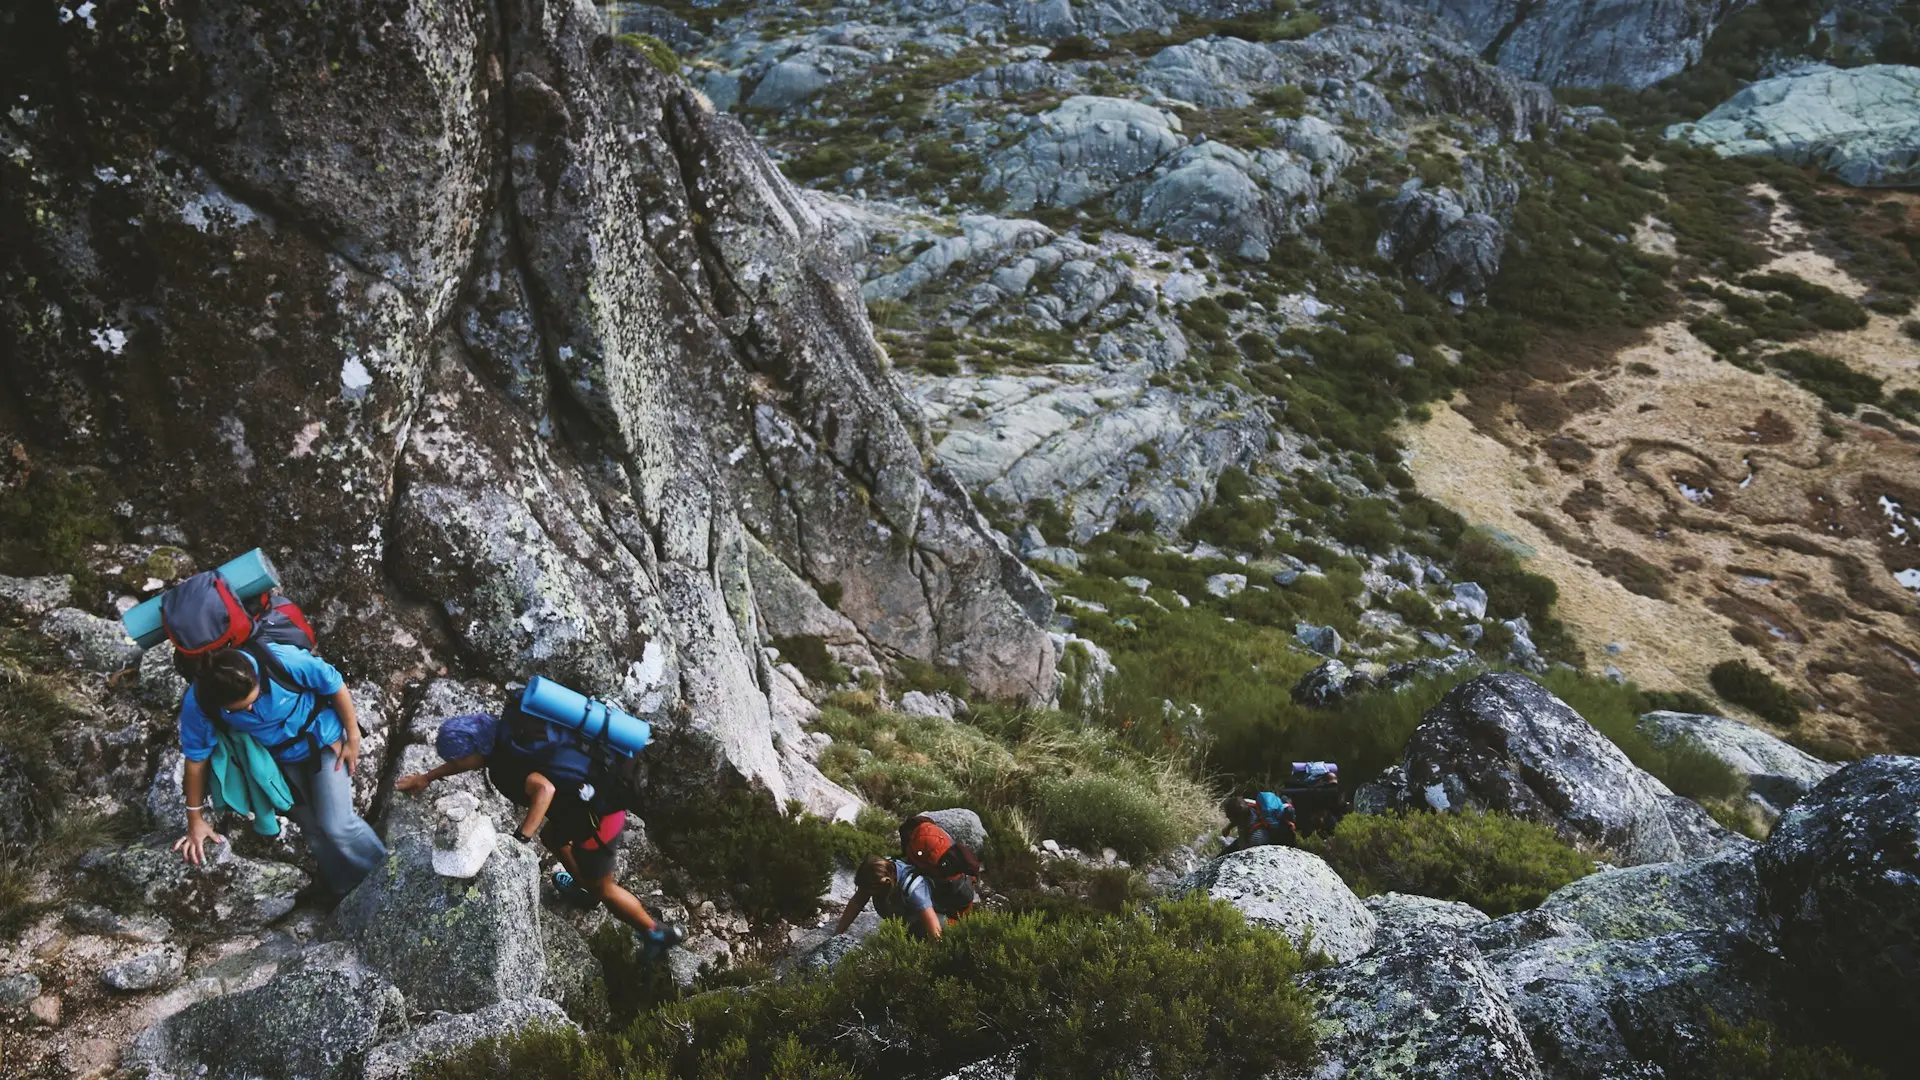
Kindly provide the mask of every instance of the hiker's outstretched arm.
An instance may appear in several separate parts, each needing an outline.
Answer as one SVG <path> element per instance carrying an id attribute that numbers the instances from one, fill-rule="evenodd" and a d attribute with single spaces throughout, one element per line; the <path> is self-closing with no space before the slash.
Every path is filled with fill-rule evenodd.
<path id="1" fill-rule="evenodd" d="M 354 705 L 350 691 L 344 685 L 330 697 L 343 729 L 342 744 L 338 752 L 335 769 L 344 767 L 349 774 L 354 772 L 361 750 L 361 735 Z"/>
<path id="2" fill-rule="evenodd" d="M 937 939 L 941 937 L 943 926 L 939 914 L 932 908 L 927 908 L 919 911 L 916 916 L 921 923 L 923 929 L 930 938 Z"/>
<path id="3" fill-rule="evenodd" d="M 521 835 L 530 838 L 538 832 L 555 795 L 555 787 L 549 779 L 536 771 L 527 776 L 525 791 L 529 799 L 529 809 L 519 830 Z"/>
<path id="4" fill-rule="evenodd" d="M 857 890 L 846 906 L 836 925 L 834 932 L 836 936 L 846 932 L 869 901 L 869 894 L 864 890 Z"/>
<path id="5" fill-rule="evenodd" d="M 475 753 L 443 763 L 425 773 L 413 774 L 399 778 L 395 783 L 396 790 L 404 792 L 423 791 L 432 781 L 485 767 L 485 756 Z"/>
<path id="6" fill-rule="evenodd" d="M 214 831 L 204 816 L 210 766 L 207 760 L 185 762 L 183 773 L 183 786 L 186 804 L 187 822 L 186 834 L 174 843 L 173 849 L 181 853 L 189 863 L 200 865 L 206 858 L 205 844 L 210 843 L 223 843 L 224 839 Z"/>

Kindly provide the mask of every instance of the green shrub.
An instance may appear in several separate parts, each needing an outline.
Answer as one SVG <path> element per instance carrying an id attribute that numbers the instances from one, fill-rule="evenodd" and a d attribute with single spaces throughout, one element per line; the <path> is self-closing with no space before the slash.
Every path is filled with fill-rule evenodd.
<path id="1" fill-rule="evenodd" d="M 795 635 L 772 639 L 772 645 L 786 662 L 790 663 L 804 675 L 810 683 L 825 686 L 841 685 L 851 680 L 851 676 L 847 669 L 832 658 L 824 638 L 817 635 Z"/>
<path id="2" fill-rule="evenodd" d="M 1840 413 L 1850 415 L 1860 406 L 1878 404 L 1882 397 L 1883 380 L 1853 370 L 1841 360 L 1805 349 L 1793 349 L 1771 355 L 1766 358 L 1768 364 L 1787 375 L 1804 388 L 1818 396 L 1829 407 Z"/>
<path id="3" fill-rule="evenodd" d="M 1710 1038 L 1698 1076 L 1703 1080 L 1883 1080 L 1885 1073 L 1858 1063 L 1837 1048 L 1804 1046 L 1785 1039 L 1774 1026 L 1760 1019 L 1736 1026 L 1715 1015 L 1709 1017 Z"/>
<path id="4" fill-rule="evenodd" d="M 673 49 L 663 41 L 651 35 L 635 33 L 625 33 L 618 36 L 618 41 L 642 55 L 657 71 L 669 75 L 678 75 L 682 69 L 681 59 Z"/>
<path id="5" fill-rule="evenodd" d="M 75 583 L 84 592 L 92 577 L 83 558 L 91 544 L 109 542 L 117 538 L 120 531 L 107 511 L 112 499 L 86 478 L 35 469 L 17 486 L 0 492 L 0 571 L 17 575 L 72 574 L 81 579 Z"/>
<path id="6" fill-rule="evenodd" d="M 1395 891 L 1465 902 L 1495 917 L 1535 906 L 1554 890 L 1593 871 L 1593 860 L 1559 838 L 1549 826 L 1496 813 L 1475 811 L 1435 813 L 1415 812 L 1388 815 L 1348 814 L 1329 837 L 1307 839 L 1306 846 L 1322 855 L 1352 888 L 1362 896 Z"/>
<path id="7" fill-rule="evenodd" d="M 673 862 L 683 869 L 703 892 L 728 893 L 754 918 L 765 921 L 781 918 L 796 920 L 815 914 L 833 868 L 835 853 L 849 841 L 826 822 L 793 811 L 783 814 L 764 791 L 708 785 L 695 789 L 696 794 L 664 800 L 645 809 L 650 836 Z"/>
<path id="8" fill-rule="evenodd" d="M 740 991 L 700 994 L 642 1015 L 618 1035 L 567 1038 L 550 1032 L 478 1046 L 425 1068 L 420 1075 L 440 1080 L 487 1076 L 567 1075 L 587 1080 L 630 1078 L 840 1078 L 940 1074 L 1017 1047 L 1036 1076 L 1118 1076 L 1150 1060 L 1155 1074 L 1254 1078 L 1306 1065 L 1314 1059 L 1311 1004 L 1292 980 L 1305 963 L 1290 943 L 1276 933 L 1250 927 L 1226 904 L 1194 899 L 1162 902 L 1121 916 L 980 913 L 955 925 L 937 942 L 915 940 L 891 923 L 828 973 L 764 983 Z"/>
<path id="9" fill-rule="evenodd" d="M 1149 859 L 1193 837 L 1182 833 L 1182 822 L 1156 799 L 1154 792 L 1114 775 L 1089 774 L 1072 776 L 1039 778 L 1035 785 L 1034 822 L 1046 836 L 1086 851 L 1098 852 L 1102 847 L 1112 847 L 1129 862 Z"/>
<path id="10" fill-rule="evenodd" d="M 1688 739 L 1662 744 L 1654 742 L 1639 728 L 1638 716 L 1653 710 L 1646 696 L 1631 684 L 1623 684 L 1565 669 L 1554 669 L 1538 680 L 1617 746 L 1637 765 L 1649 772 L 1679 794 L 1693 798 L 1730 798 L 1744 791 L 1744 782 L 1731 768 Z"/>
<path id="11" fill-rule="evenodd" d="M 1716 665 L 1709 673 L 1710 682 L 1717 694 L 1726 701 L 1747 708 L 1769 722 L 1788 727 L 1798 724 L 1801 718 L 1799 705 L 1789 691 L 1766 673 L 1742 660 L 1728 660 Z"/>

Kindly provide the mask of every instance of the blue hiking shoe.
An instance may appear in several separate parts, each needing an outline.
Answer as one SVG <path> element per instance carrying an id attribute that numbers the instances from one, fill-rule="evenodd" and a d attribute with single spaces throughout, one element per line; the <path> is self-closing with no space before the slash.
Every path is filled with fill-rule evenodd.
<path id="1" fill-rule="evenodd" d="M 577 905 L 590 905 L 593 901 L 592 895 L 583 887 L 579 885 L 573 875 L 562 868 L 554 872 L 551 880 L 561 898 Z"/>
<path id="2" fill-rule="evenodd" d="M 635 936 L 640 941 L 642 954 L 650 960 L 656 960 L 664 957 L 667 951 L 684 940 L 686 936 L 685 930 L 677 925 L 658 921 L 651 931 L 636 931 Z"/>

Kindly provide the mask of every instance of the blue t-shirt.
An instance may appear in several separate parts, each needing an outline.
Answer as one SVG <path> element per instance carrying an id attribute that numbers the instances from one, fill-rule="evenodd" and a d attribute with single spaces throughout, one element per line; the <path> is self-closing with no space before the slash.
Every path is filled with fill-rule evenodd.
<path id="1" fill-rule="evenodd" d="M 893 859 L 898 886 L 892 891 L 883 909 L 881 897 L 875 897 L 875 905 L 882 917 L 910 918 L 921 911 L 932 909 L 934 904 L 929 880 L 909 864 L 899 859 Z"/>
<path id="2" fill-rule="evenodd" d="M 299 691 L 275 683 L 271 678 L 260 676 L 261 692 L 251 709 L 243 711 L 222 710 L 222 719 L 233 729 L 250 735 L 270 747 L 295 736 L 319 699 L 329 697 L 343 688 L 344 680 L 336 668 L 304 649 L 268 642 L 265 647 L 278 659 Z M 179 719 L 180 744 L 187 761 L 205 761 L 212 753 L 216 737 L 213 724 L 201 710 L 191 687 L 183 698 Z M 326 706 L 309 731 L 322 747 L 342 739 L 343 727 L 332 706 Z M 309 754 L 308 740 L 301 739 L 274 754 L 279 762 L 303 761 Z M 248 660 L 258 670 L 258 663 L 249 655 Z"/>

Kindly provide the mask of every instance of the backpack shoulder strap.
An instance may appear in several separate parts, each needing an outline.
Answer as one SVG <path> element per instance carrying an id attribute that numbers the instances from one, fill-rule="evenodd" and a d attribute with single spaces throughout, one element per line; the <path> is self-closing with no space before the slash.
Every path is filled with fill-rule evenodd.
<path id="1" fill-rule="evenodd" d="M 240 648 L 256 661 L 260 674 L 272 683 L 296 692 L 310 692 L 296 682 L 282 661 L 275 655 L 266 642 L 255 639 L 251 639 Z"/>

